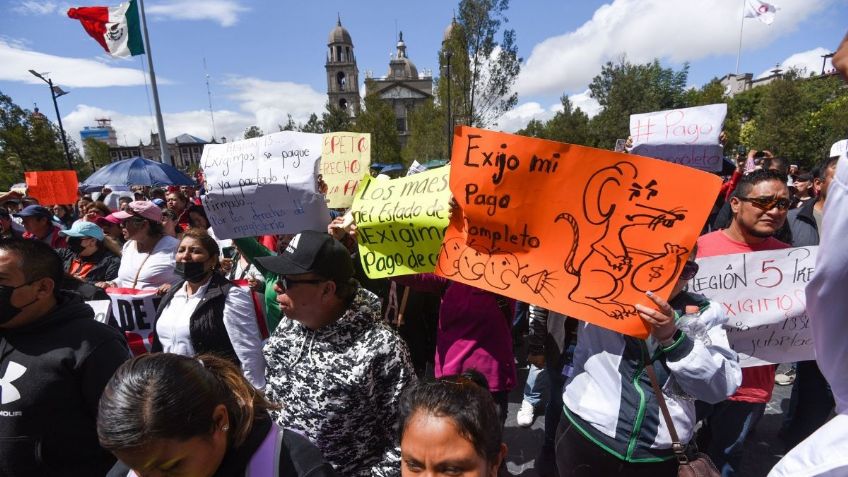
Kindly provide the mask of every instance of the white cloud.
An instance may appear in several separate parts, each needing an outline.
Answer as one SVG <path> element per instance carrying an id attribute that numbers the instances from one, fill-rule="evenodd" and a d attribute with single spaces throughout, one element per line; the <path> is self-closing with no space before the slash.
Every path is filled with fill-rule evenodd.
<path id="1" fill-rule="evenodd" d="M 832 52 L 824 47 L 819 47 L 811 50 L 797 53 L 790 56 L 778 65 L 784 72 L 791 68 L 795 68 L 802 71 L 802 76 L 807 76 L 812 73 L 821 74 L 822 68 L 822 56 Z M 770 76 L 774 68 L 770 68 L 761 73 L 756 77 L 760 78 Z M 829 71 L 833 69 L 831 61 L 828 57 L 825 64 L 825 72 Z"/>
<path id="2" fill-rule="evenodd" d="M 48 1 L 25 0 L 19 1 L 12 7 L 13 11 L 20 14 L 31 15 L 44 15 L 52 13 L 57 10 L 58 5 L 56 2 Z"/>
<path id="3" fill-rule="evenodd" d="M 530 120 L 535 119 L 544 122 L 551 119 L 556 113 L 563 110 L 562 103 L 556 103 L 546 108 L 542 106 L 537 102 L 527 102 L 519 105 L 515 108 L 503 114 L 497 121 L 497 129 L 503 131 L 510 132 L 514 132 L 525 127 Z M 595 99 L 591 97 L 588 89 L 581 93 L 569 96 L 569 98 L 574 108 L 578 107 L 591 118 L 599 112 L 601 108 Z"/>
<path id="4" fill-rule="evenodd" d="M 230 27 L 237 23 L 239 14 L 251 10 L 234 0 L 170 0 L 166 3 L 158 3 L 147 6 L 145 10 L 147 14 L 159 18 L 183 20 L 208 20 L 217 22 L 224 27 Z"/>
<path id="5" fill-rule="evenodd" d="M 227 97 L 239 103 L 241 111 L 218 110 L 214 112 L 216 138 L 226 137 L 230 140 L 242 138 L 245 130 L 252 125 L 257 125 L 266 133 L 278 132 L 278 126 L 287 122 L 287 114 L 291 114 L 295 122 L 305 122 L 311 113 L 322 114 L 327 96 L 306 85 L 287 82 L 276 82 L 247 77 L 231 77 L 224 81 L 223 85 L 233 90 Z M 119 144 L 137 145 L 140 140 L 147 144 L 150 139 L 150 133 L 157 130 L 154 118 L 148 115 L 129 115 L 110 109 L 87 105 L 79 105 L 63 119 L 66 129 L 79 142 L 79 131 L 85 127 L 95 125 L 95 118 L 110 118 L 117 134 Z M 193 110 L 180 112 L 162 113 L 166 136 L 170 138 L 185 133 L 209 140 L 213 135 L 211 120 L 208 110 Z"/>
<path id="6" fill-rule="evenodd" d="M 240 104 L 240 109 L 252 115 L 255 123 L 264 131 L 276 131 L 279 124 L 285 124 L 287 120 L 287 114 L 291 114 L 295 122 L 305 122 L 313 112 L 319 115 L 324 111 L 327 100 L 327 94 L 316 91 L 309 85 L 282 81 L 278 82 L 248 77 L 230 77 L 222 83 L 226 86 L 231 88 L 235 91 L 227 96 Z"/>
<path id="7" fill-rule="evenodd" d="M 712 55 L 735 54 L 737 50 L 741 17 L 740 2 L 723 0 L 705 0 L 694 2 L 684 2 L 677 0 L 615 0 L 610 4 L 605 4 L 596 10 L 593 17 L 576 30 L 546 39 L 535 46 L 522 68 L 517 85 L 519 95 L 555 94 L 584 88 L 599 71 L 604 62 L 614 60 L 623 52 L 631 62 L 645 62 L 658 58 L 675 62 L 692 61 Z M 780 36 L 795 30 L 801 21 L 820 10 L 832 0 L 782 0 L 774 22 L 770 27 L 756 20 L 746 20 L 744 26 L 743 49 L 750 50 L 763 48 Z"/>
<path id="8" fill-rule="evenodd" d="M 569 96 L 569 98 L 574 108 L 578 107 L 591 118 L 600 112 L 601 108 L 600 104 L 593 98 L 591 96 L 590 90 L 586 89 L 584 92 Z M 560 104 L 560 110 L 562 109 Z"/>
<path id="9" fill-rule="evenodd" d="M 155 133 L 157 129 L 154 119 L 148 115 L 129 115 L 112 110 L 86 105 L 78 105 L 72 112 L 63 117 L 64 126 L 71 136 L 80 144 L 79 132 L 86 126 L 94 126 L 96 118 L 110 118 L 112 126 L 116 131 L 119 145 L 136 145 L 141 141 L 148 145 L 151 132 Z M 173 113 L 163 113 L 163 119 L 166 136 L 170 138 L 185 133 L 207 140 L 212 138 L 212 129 L 210 115 L 206 109 Z M 227 110 L 215 111 L 215 130 L 219 139 L 222 135 L 230 140 L 243 137 L 244 130 L 254 123 L 252 116 Z"/>
<path id="10" fill-rule="evenodd" d="M 27 48 L 19 43 L 0 38 L 0 62 L 3 66 L 0 70 L 0 80 L 13 81 L 35 84 L 41 84 L 40 80 L 27 71 L 31 69 L 40 73 L 49 72 L 52 79 L 59 85 L 78 88 L 87 87 L 133 86 L 144 84 L 144 73 L 139 69 L 111 66 L 105 62 L 94 59 L 64 57 L 38 52 Z M 166 78 L 156 77 L 159 83 L 165 84 L 170 83 Z"/>

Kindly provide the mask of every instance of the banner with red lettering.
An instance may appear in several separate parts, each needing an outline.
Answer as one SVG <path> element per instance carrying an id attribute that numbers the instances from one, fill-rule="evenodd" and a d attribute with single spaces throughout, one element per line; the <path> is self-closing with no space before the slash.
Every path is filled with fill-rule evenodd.
<path id="1" fill-rule="evenodd" d="M 805 287 L 813 276 L 818 247 L 801 247 L 787 249 L 699 258 L 699 272 L 688 284 L 688 290 L 705 296 L 719 303 L 729 322 L 725 326 L 731 347 L 738 353 L 740 362 L 743 367 L 811 360 L 816 358 L 809 318 L 806 313 Z"/>
<path id="2" fill-rule="evenodd" d="M 339 132 L 323 133 L 323 144 L 320 162 L 319 171 L 327 187 L 326 199 L 330 208 L 349 208 L 353 201 L 355 191 L 363 174 L 369 171 L 370 161 L 370 133 Z"/>
<path id="3" fill-rule="evenodd" d="M 111 300 L 111 317 L 108 324 L 116 327 L 124 333 L 134 357 L 151 351 L 156 319 L 156 310 L 162 298 L 155 288 L 141 290 L 125 288 L 109 288 L 105 289 Z"/>

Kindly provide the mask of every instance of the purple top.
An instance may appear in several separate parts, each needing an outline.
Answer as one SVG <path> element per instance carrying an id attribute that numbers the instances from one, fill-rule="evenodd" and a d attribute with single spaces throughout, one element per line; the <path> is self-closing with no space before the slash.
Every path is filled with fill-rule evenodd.
<path id="1" fill-rule="evenodd" d="M 514 388 L 516 383 L 516 371 L 512 349 L 511 326 L 515 305 L 513 299 L 507 299 L 509 316 L 505 316 L 497 302 L 499 295 L 431 274 L 420 274 L 393 278 L 398 283 L 418 291 L 440 294 L 444 291 L 441 303 L 436 345 L 435 370 L 436 377 L 461 373 L 466 370 L 473 369 L 483 374 L 488 380 L 491 392 L 508 391 Z"/>

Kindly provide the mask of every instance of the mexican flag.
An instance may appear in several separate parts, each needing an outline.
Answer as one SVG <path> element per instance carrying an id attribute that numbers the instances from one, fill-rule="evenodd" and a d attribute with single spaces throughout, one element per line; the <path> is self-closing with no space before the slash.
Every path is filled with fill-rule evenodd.
<path id="1" fill-rule="evenodd" d="M 127 3 L 123 3 L 116 7 L 88 7 L 70 8 L 66 14 L 71 18 L 79 20 L 86 31 L 93 38 L 113 57 L 125 57 L 138 55 L 144 53 L 138 10 L 135 0 L 131 0 Z"/>

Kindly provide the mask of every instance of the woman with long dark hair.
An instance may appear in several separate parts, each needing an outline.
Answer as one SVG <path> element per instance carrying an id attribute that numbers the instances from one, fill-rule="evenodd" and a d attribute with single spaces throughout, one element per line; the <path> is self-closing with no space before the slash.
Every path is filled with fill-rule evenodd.
<path id="1" fill-rule="evenodd" d="M 112 377 L 100 399 L 97 421 L 97 431 L 100 445 L 114 454 L 120 460 L 106 477 L 155 475 L 200 477 L 253 475 L 260 476 L 276 476 L 319 477 L 336 475 L 316 447 L 300 435 L 277 427 L 267 412 L 275 407 L 243 378 L 239 370 L 229 361 L 210 355 L 193 358 L 167 353 L 157 353 L 139 356 L 121 366 Z"/>

